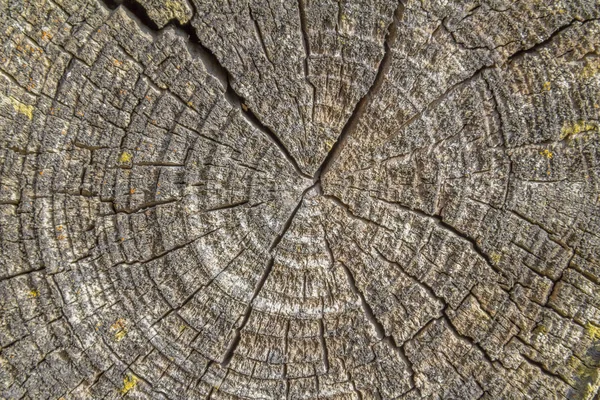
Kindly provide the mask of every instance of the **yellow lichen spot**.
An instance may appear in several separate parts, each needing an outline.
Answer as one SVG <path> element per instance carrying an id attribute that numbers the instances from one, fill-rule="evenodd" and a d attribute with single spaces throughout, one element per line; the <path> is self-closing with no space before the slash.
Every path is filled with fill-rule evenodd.
<path id="1" fill-rule="evenodd" d="M 127 334 L 127 329 L 123 329 L 115 333 L 115 341 L 121 341 Z"/>
<path id="2" fill-rule="evenodd" d="M 589 322 L 585 325 L 587 335 L 593 340 L 599 340 L 600 338 L 600 327 L 597 326 Z"/>
<path id="3" fill-rule="evenodd" d="M 182 325 L 184 324 L 180 325 L 179 329 L 179 333 L 181 333 L 187 329 L 186 325 Z"/>
<path id="4" fill-rule="evenodd" d="M 188 107 L 193 107 L 193 103 L 190 101 L 187 102 Z"/>
<path id="5" fill-rule="evenodd" d="M 131 374 L 131 375 L 126 375 L 123 381 L 123 387 L 121 390 L 122 395 L 127 394 L 127 393 L 135 388 L 139 380 L 135 375 Z"/>
<path id="6" fill-rule="evenodd" d="M 171 0 L 167 0 L 164 4 L 167 12 L 167 18 L 172 19 L 176 18 L 182 23 L 186 23 L 188 19 L 186 16 L 186 10 L 183 5 L 180 1 Z"/>
<path id="7" fill-rule="evenodd" d="M 551 82 L 545 82 L 543 86 L 543 90 L 545 91 L 549 91 L 551 88 Z"/>
<path id="8" fill-rule="evenodd" d="M 33 106 L 24 104 L 17 100 L 11 97 L 10 99 L 14 109 L 16 112 L 24 115 L 30 120 L 34 119 L 33 118 Z"/>
<path id="9" fill-rule="evenodd" d="M 584 79 L 588 79 L 595 76 L 596 75 L 600 72 L 600 62 L 596 60 L 592 61 L 587 61 L 580 73 L 579 76 Z"/>
<path id="10" fill-rule="evenodd" d="M 119 160 L 119 162 L 123 164 L 128 163 L 132 160 L 133 156 L 132 154 L 126 151 L 125 151 L 120 155 Z"/>
<path id="11" fill-rule="evenodd" d="M 114 333 L 115 342 L 116 341 L 120 341 L 126 336 L 128 331 L 126 325 L 126 320 L 122 318 L 119 318 L 115 323 L 111 325 L 111 329 Z"/>
<path id="12" fill-rule="evenodd" d="M 42 30 L 41 33 L 41 38 L 44 40 L 51 40 L 53 36 L 48 32 L 46 30 Z"/>
<path id="13" fill-rule="evenodd" d="M 35 290 L 30 290 L 28 293 L 28 297 L 31 298 L 35 298 L 39 296 L 39 291 L 34 289 Z"/>
<path id="14" fill-rule="evenodd" d="M 502 256 L 500 254 L 493 252 L 490 254 L 490 258 L 491 260 L 494 264 L 498 264 L 501 259 Z"/>
<path id="15" fill-rule="evenodd" d="M 573 372 L 573 377 L 568 379 L 569 383 L 576 389 L 577 395 L 572 398 L 576 399 L 591 399 L 599 387 L 600 369 L 586 366 L 586 355 L 582 361 L 576 357 L 572 356 L 568 361 L 567 364 Z M 587 360 L 588 361 L 595 362 L 592 360 Z"/>
<path id="16" fill-rule="evenodd" d="M 560 138 L 561 140 L 573 137 L 582 133 L 589 132 L 598 132 L 598 124 L 595 122 L 591 122 L 580 120 L 572 122 L 566 122 L 563 126 L 561 130 L 561 134 Z"/>
<path id="17" fill-rule="evenodd" d="M 539 153 L 542 155 L 548 158 L 548 159 L 552 159 L 553 157 L 553 153 L 548 149 L 546 149 Z"/>
<path id="18" fill-rule="evenodd" d="M 538 325 L 533 331 L 533 333 L 537 335 L 542 334 L 546 334 L 548 331 L 547 327 L 544 325 Z"/>

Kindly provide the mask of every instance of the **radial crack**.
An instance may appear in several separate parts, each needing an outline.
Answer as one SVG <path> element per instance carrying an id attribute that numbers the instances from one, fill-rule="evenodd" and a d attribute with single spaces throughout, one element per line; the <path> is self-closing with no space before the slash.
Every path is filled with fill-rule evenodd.
<path id="1" fill-rule="evenodd" d="M 341 261 L 339 263 L 342 267 L 347 277 L 349 285 L 353 293 L 359 298 L 364 314 L 376 333 L 378 338 L 400 357 L 405 364 L 411 378 L 412 387 L 416 387 L 416 384 L 414 380 L 414 372 L 412 362 L 408 359 L 402 346 L 398 346 L 392 335 L 386 335 L 385 329 L 382 323 L 376 317 L 371 306 L 370 306 L 361 290 L 357 287 L 354 275 L 348 267 Z"/>
<path id="2" fill-rule="evenodd" d="M 305 79 L 307 83 L 311 86 L 312 92 L 312 108 L 311 117 L 314 122 L 314 117 L 316 97 L 316 88 L 314 84 L 309 80 L 309 67 L 310 45 L 308 35 L 306 19 L 307 19 L 306 14 L 305 6 L 303 0 L 298 0 L 298 5 L 300 25 L 300 35 L 302 39 L 302 43 L 305 53 L 304 63 L 303 63 Z"/>
<path id="3" fill-rule="evenodd" d="M 272 271 L 274 263 L 274 257 L 271 257 L 268 261 L 261 277 L 256 286 L 253 294 L 246 308 L 241 322 L 235 330 L 234 336 L 230 342 L 222 358 L 221 365 L 223 367 L 227 367 L 231 361 L 234 353 L 239 344 L 241 337 L 241 332 L 247 323 L 253 308 L 253 302 L 258 295 Z"/>
<path id="4" fill-rule="evenodd" d="M 98 0 L 111 10 L 122 7 L 130 14 L 134 16 L 136 21 L 143 30 L 149 31 L 155 35 L 163 31 L 168 28 L 175 29 L 176 33 L 187 38 L 187 44 L 191 54 L 199 57 L 208 72 L 220 82 L 225 91 L 225 97 L 233 106 L 237 108 L 248 122 L 267 137 L 272 143 L 276 145 L 297 173 L 301 176 L 310 179 L 310 175 L 306 174 L 300 167 L 298 163 L 278 137 L 271 129 L 264 125 L 250 109 L 245 104 L 243 97 L 238 94 L 230 83 L 233 79 L 231 74 L 221 63 L 214 53 L 202 43 L 196 31 L 190 22 L 183 24 L 176 20 L 172 20 L 165 28 L 159 29 L 143 7 L 134 0 Z"/>
<path id="5" fill-rule="evenodd" d="M 444 221 L 442 216 L 435 214 L 430 214 L 418 209 L 408 207 L 398 202 L 391 201 L 377 197 L 373 197 L 374 199 L 399 208 L 407 212 L 415 214 L 424 218 L 432 220 L 441 228 L 452 233 L 468 242 L 470 246 L 486 263 L 490 268 L 501 276 L 508 279 L 504 271 L 495 266 L 489 255 L 485 253 L 477 241 L 466 234 L 460 231 L 451 225 Z"/>
<path id="6" fill-rule="evenodd" d="M 322 349 L 323 355 L 323 361 L 325 369 L 325 373 L 328 373 L 329 369 L 329 357 L 325 339 L 325 331 L 323 319 L 321 319 L 323 318 L 319 319 L 319 334 L 320 344 Z"/>
<path id="7" fill-rule="evenodd" d="M 370 88 L 358 102 L 343 128 L 340 134 L 320 166 L 314 174 L 313 181 L 320 185 L 321 178 L 328 170 L 338 157 L 348 138 L 355 129 L 366 108 L 367 103 L 374 95 L 378 93 L 382 85 L 383 80 L 389 69 L 392 61 L 391 51 L 391 47 L 395 42 L 397 34 L 397 26 L 402 17 L 404 10 L 404 6 L 401 0 L 394 13 L 392 22 L 388 25 L 388 32 L 384 41 L 384 54 L 379 64 L 375 78 Z"/>
<path id="8" fill-rule="evenodd" d="M 267 262 L 266 266 L 262 275 L 256 286 L 253 294 L 247 305 L 241 322 L 235 330 L 234 336 L 230 342 L 222 358 L 221 365 L 224 367 L 228 366 L 239 343 L 241 338 L 241 332 L 247 323 L 253 308 L 253 303 L 255 299 L 261 291 L 273 268 L 275 257 L 273 254 Z M 315 187 L 315 185 L 313 185 L 304 190 L 298 203 L 290 214 L 279 234 L 275 236 L 274 240 L 269 248 L 269 252 L 276 248 L 289 229 L 295 216 L 302 204 L 306 193 Z"/>

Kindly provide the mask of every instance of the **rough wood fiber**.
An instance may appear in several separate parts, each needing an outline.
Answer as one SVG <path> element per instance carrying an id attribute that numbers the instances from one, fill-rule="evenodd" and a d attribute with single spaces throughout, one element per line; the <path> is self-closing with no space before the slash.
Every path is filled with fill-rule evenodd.
<path id="1" fill-rule="evenodd" d="M 597 399 L 600 359 L 600 8 L 597 0 L 336 1 L 74 0 L 0 0 L 0 398 L 19 399 L 153 398 L 160 399 Z"/>

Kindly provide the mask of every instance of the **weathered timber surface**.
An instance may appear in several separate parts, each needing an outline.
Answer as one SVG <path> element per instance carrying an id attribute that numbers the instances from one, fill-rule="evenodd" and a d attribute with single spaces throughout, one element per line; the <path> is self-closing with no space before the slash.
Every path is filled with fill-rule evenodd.
<path id="1" fill-rule="evenodd" d="M 596 0 L 359 0 L 0 0 L 0 399 L 111 399 L 120 397 L 166 399 L 598 399 L 600 353 L 600 3 Z"/>

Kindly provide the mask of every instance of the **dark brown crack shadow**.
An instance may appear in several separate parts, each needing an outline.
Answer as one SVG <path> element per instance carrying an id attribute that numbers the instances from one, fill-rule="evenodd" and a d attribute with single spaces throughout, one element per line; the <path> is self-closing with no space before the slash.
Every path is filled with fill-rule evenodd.
<path id="1" fill-rule="evenodd" d="M 275 256 L 274 251 L 289 230 L 297 213 L 303 204 L 305 196 L 311 190 L 316 188 L 316 185 L 312 185 L 303 191 L 297 204 L 291 212 L 284 224 L 280 232 L 274 238 L 269 248 L 270 256 L 266 263 L 263 273 L 256 286 L 252 296 L 247 305 L 243 315 L 242 321 L 236 329 L 233 337 L 223 355 L 220 363 L 222 367 L 227 367 L 231 361 L 241 339 L 241 333 L 247 323 L 253 308 L 253 303 L 265 284 L 273 268 L 275 261 Z"/>
<path id="2" fill-rule="evenodd" d="M 157 24 L 152 20 L 144 7 L 134 0 L 98 0 L 111 10 L 115 10 L 119 7 L 123 7 L 127 11 L 136 19 L 141 28 L 156 34 L 170 28 L 187 40 L 186 44 L 191 55 L 196 56 L 201 60 L 208 73 L 219 81 L 224 89 L 224 94 L 229 103 L 240 111 L 250 125 L 265 135 L 271 142 L 277 146 L 285 158 L 292 166 L 298 175 L 310 179 L 310 175 L 304 172 L 298 163 L 277 135 L 267 126 L 262 123 L 256 115 L 249 108 L 244 98 L 236 92 L 231 83 L 235 80 L 230 73 L 222 64 L 214 53 L 202 43 L 195 29 L 190 21 L 184 24 L 175 19 L 170 20 L 163 28 L 159 28 Z M 190 2 L 194 15 L 198 15 L 195 5 Z"/>
<path id="3" fill-rule="evenodd" d="M 348 139 L 355 130 L 359 122 L 366 109 L 368 103 L 379 91 L 390 68 L 392 60 L 391 48 L 395 42 L 397 38 L 398 25 L 402 18 L 405 8 L 403 2 L 399 1 L 398 6 L 394 12 L 392 21 L 388 26 L 387 33 L 384 42 L 384 54 L 379 64 L 375 78 L 370 88 L 357 103 L 352 113 L 348 119 L 336 141 L 315 173 L 313 177 L 313 181 L 317 186 L 317 192 L 322 195 L 321 177 L 325 175 L 338 158 L 343 148 L 347 144 Z"/>

